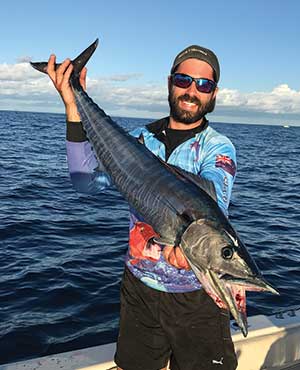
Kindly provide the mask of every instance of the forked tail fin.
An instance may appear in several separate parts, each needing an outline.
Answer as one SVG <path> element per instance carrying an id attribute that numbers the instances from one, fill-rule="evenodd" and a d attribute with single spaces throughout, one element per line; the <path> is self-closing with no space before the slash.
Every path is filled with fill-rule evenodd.
<path id="1" fill-rule="evenodd" d="M 99 40 L 97 39 L 87 48 L 77 57 L 73 60 L 72 59 L 72 63 L 74 67 L 72 79 L 77 80 L 82 69 L 86 64 L 98 46 Z M 47 73 L 47 62 L 30 62 L 31 66 L 41 72 L 46 73 Z M 57 69 L 58 68 L 60 64 L 55 64 L 55 69 Z"/>

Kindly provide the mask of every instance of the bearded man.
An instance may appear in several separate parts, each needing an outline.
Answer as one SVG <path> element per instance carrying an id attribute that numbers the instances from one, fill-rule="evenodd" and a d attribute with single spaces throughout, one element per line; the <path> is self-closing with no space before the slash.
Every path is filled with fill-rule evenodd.
<path id="1" fill-rule="evenodd" d="M 237 363 L 230 332 L 228 311 L 217 306 L 209 295 L 204 291 L 178 246 L 168 246 L 154 241 L 159 237 L 150 225 L 145 224 L 135 209 L 130 209 L 130 220 L 129 248 L 125 259 L 125 268 L 121 288 L 121 301 L 120 326 L 115 361 L 119 370 L 151 370 L 166 369 L 168 362 L 171 370 L 207 370 L 221 368 L 225 370 L 236 370 Z M 170 115 L 131 132 L 134 137 L 141 138 L 144 145 L 163 161 L 209 180 L 214 185 L 219 207 L 227 217 L 229 203 L 236 170 L 236 157 L 234 147 L 228 138 L 214 130 L 209 124 L 206 115 L 214 110 L 220 74 L 220 67 L 216 55 L 209 49 L 197 45 L 193 45 L 186 48 L 175 57 L 168 80 Z M 75 187 L 79 192 L 97 193 L 111 184 L 110 178 L 101 169 L 101 165 L 95 157 L 82 126 L 69 80 L 73 67 L 68 58 L 55 70 L 55 55 L 51 55 L 48 64 L 48 73 L 65 104 L 67 123 L 67 151 L 70 176 Z M 82 70 L 80 82 L 85 89 L 86 69 Z"/>

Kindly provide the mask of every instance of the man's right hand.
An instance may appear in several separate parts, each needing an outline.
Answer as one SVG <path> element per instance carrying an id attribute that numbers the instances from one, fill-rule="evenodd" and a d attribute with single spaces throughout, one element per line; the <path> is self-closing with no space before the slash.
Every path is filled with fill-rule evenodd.
<path id="1" fill-rule="evenodd" d="M 163 254 L 166 261 L 171 265 L 179 269 L 191 270 L 191 268 L 187 260 L 184 255 L 179 246 L 165 246 L 163 250 Z"/>
<path id="2" fill-rule="evenodd" d="M 56 57 L 53 53 L 49 58 L 48 63 L 47 72 L 54 85 L 56 89 L 59 93 L 64 103 L 66 112 L 67 120 L 74 122 L 80 122 L 80 116 L 77 109 L 75 98 L 74 94 L 69 81 L 71 74 L 73 70 L 73 66 L 70 59 L 66 59 L 55 71 L 55 67 Z M 84 67 L 81 72 L 79 81 L 83 89 L 86 90 L 86 79 L 87 69 Z"/>

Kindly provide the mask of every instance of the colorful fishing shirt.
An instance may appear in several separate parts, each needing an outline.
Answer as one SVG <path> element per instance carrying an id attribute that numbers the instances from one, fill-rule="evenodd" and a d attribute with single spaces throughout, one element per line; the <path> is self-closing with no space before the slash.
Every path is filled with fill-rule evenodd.
<path id="1" fill-rule="evenodd" d="M 181 138 L 174 146 L 174 137 L 186 134 L 179 130 L 172 130 L 168 128 L 169 117 L 150 123 L 145 127 L 138 128 L 132 131 L 131 135 L 137 138 L 143 136 L 144 145 L 157 156 L 168 163 L 179 167 L 212 181 L 215 187 L 218 205 L 227 217 L 228 215 L 228 208 L 233 184 L 236 172 L 236 159 L 235 148 L 229 139 L 209 126 L 208 121 L 204 119 L 204 124 L 195 130 L 188 130 L 184 142 Z M 172 293 L 193 291 L 201 288 L 201 285 L 192 271 L 176 268 L 166 262 L 163 255 L 163 246 L 152 242 L 152 238 L 158 236 L 150 225 L 145 224 L 142 218 L 132 209 L 130 210 L 129 247 L 125 259 L 126 265 L 134 275 L 148 286 L 155 289 Z M 67 122 L 67 155 L 70 174 L 74 187 L 80 192 L 95 194 L 111 185 L 111 180 L 95 157 L 92 147 L 87 140 L 81 124 Z"/>

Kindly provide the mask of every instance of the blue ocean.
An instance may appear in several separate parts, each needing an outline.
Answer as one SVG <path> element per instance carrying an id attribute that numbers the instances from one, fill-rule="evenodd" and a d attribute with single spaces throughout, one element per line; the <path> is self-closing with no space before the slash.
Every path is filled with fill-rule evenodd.
<path id="1" fill-rule="evenodd" d="M 128 207 L 122 197 L 112 188 L 97 196 L 77 194 L 70 183 L 66 161 L 65 140 L 65 115 L 55 114 L 1 111 L 0 116 L 0 262 L 0 364 L 112 342 L 116 340 L 118 324 L 119 300 L 119 289 L 128 237 Z M 214 128 L 228 136 L 236 146 L 238 158 L 238 171 L 230 208 L 230 218 L 267 280 L 280 291 L 281 295 L 277 296 L 267 293 L 249 293 L 247 297 L 248 315 L 269 314 L 287 306 L 300 305 L 300 180 L 300 127 L 290 127 L 250 124 L 210 123 Z M 128 130 L 151 121 L 146 119 L 116 118 L 119 124 Z"/>

